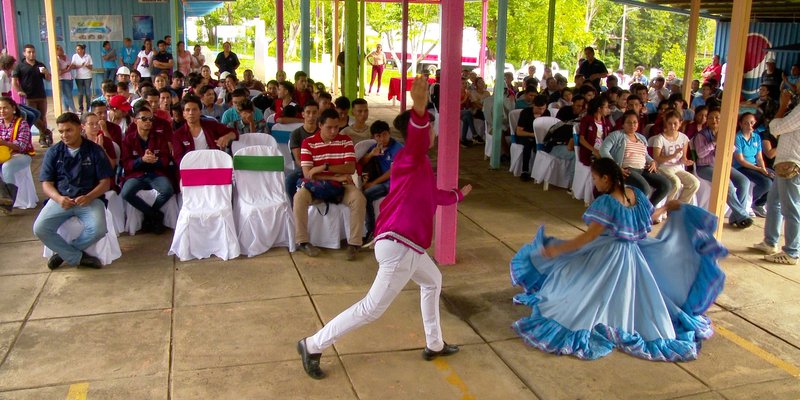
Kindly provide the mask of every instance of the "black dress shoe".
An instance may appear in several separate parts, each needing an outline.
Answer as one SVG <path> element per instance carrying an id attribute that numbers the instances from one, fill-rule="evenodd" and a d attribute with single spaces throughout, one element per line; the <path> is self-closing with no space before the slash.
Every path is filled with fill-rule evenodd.
<path id="1" fill-rule="evenodd" d="M 306 346 L 306 339 L 304 338 L 297 343 L 297 350 L 301 357 L 304 370 L 312 379 L 321 379 L 326 376 L 320 367 L 320 363 L 321 353 L 313 354 L 309 353 Z"/>
<path id="2" fill-rule="evenodd" d="M 444 347 L 439 351 L 434 351 L 426 347 L 422 352 L 422 356 L 426 361 L 430 361 L 440 356 L 447 356 L 458 352 L 460 348 L 456 345 L 450 345 L 444 342 Z"/>
<path id="3" fill-rule="evenodd" d="M 102 269 L 102 263 L 98 258 L 91 256 L 84 252 L 82 257 L 79 263 L 79 266 L 84 267 L 96 269 Z"/>
<path id="4" fill-rule="evenodd" d="M 62 265 L 64 261 L 61 256 L 57 254 L 53 254 L 49 259 L 47 263 L 48 269 L 53 270 L 58 268 Z"/>

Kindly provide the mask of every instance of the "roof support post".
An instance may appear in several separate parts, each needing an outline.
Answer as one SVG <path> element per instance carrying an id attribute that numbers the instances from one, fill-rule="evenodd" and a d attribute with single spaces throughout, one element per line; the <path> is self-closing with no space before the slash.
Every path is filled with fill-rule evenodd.
<path id="1" fill-rule="evenodd" d="M 284 70 L 284 0 L 276 0 L 276 51 L 277 67 L 279 71 Z"/>
<path id="2" fill-rule="evenodd" d="M 3 25 L 5 29 L 4 35 L 7 54 L 15 57 L 21 63 L 22 58 L 18 48 L 17 35 L 17 28 L 16 17 L 15 0 L 2 0 L 3 21 Z M 12 96 L 18 103 L 20 99 L 15 90 L 12 94 Z"/>
<path id="3" fill-rule="evenodd" d="M 407 107 L 407 98 L 406 94 L 407 88 L 407 69 L 406 65 L 408 58 L 408 34 L 409 4 L 408 0 L 402 0 L 401 32 L 401 42 L 402 40 L 401 51 L 400 64 L 398 68 L 400 72 L 400 84 L 401 88 L 400 93 L 400 108 L 401 112 L 405 111 Z"/>
<path id="4" fill-rule="evenodd" d="M 485 72 L 487 53 L 487 34 L 488 12 L 488 0 L 482 0 L 481 30 L 481 48 L 479 54 L 479 60 L 480 76 L 485 78 Z"/>
<path id="5" fill-rule="evenodd" d="M 691 11 L 689 21 L 688 36 L 687 41 L 685 65 L 682 84 L 683 83 L 682 91 L 684 99 L 687 104 L 691 104 L 691 84 L 693 77 L 694 66 L 696 53 L 697 41 L 697 34 L 699 23 L 699 13 L 701 0 L 691 0 Z"/>
<path id="6" fill-rule="evenodd" d="M 716 237 L 720 241 L 723 228 L 724 215 L 732 164 L 732 155 L 737 125 L 739 102 L 739 95 L 742 85 L 743 71 L 752 0 L 734 0 L 729 42 L 728 67 L 725 89 L 729 95 L 723 97 L 721 109 L 721 123 L 716 140 L 716 156 L 713 171 L 712 192 L 710 198 L 709 211 L 717 215 L 719 222 L 717 226 Z"/>
<path id="7" fill-rule="evenodd" d="M 300 33 L 301 41 L 301 70 L 310 75 L 310 20 L 311 22 L 310 13 L 310 0 L 300 0 L 300 23 L 301 35 Z"/>
<path id="8" fill-rule="evenodd" d="M 555 16 L 556 0 L 550 0 L 549 3 L 548 14 L 547 37 L 546 59 L 545 66 L 550 68 L 553 58 L 553 51 Z"/>
<path id="9" fill-rule="evenodd" d="M 496 66 L 493 98 L 494 102 L 493 106 L 492 125 L 492 138 L 493 142 L 490 163 L 490 168 L 495 169 L 499 169 L 503 134 L 504 100 L 506 92 L 504 76 L 506 53 L 507 24 L 508 0 L 498 0 L 497 32 L 496 37 L 495 68 Z"/>
<path id="10" fill-rule="evenodd" d="M 359 35 L 360 51 L 358 56 L 359 70 L 359 97 L 365 97 L 365 84 L 367 69 L 366 59 L 361 55 L 367 53 L 365 37 L 366 19 L 366 0 L 361 0 L 360 4 L 359 15 L 360 13 Z"/>
<path id="11" fill-rule="evenodd" d="M 358 61 L 359 57 L 357 39 L 358 41 L 358 15 L 357 0 L 345 0 L 344 26 L 345 32 L 345 71 L 344 92 L 346 97 L 353 100 L 356 96 L 357 92 Z"/>
<path id="12" fill-rule="evenodd" d="M 439 142 L 437 160 L 437 185 L 441 188 L 458 188 L 460 119 L 460 93 L 461 83 L 459 70 L 461 70 L 464 9 L 464 1 L 446 1 L 441 3 L 442 19 L 442 32 L 446 34 L 446 39 L 442 43 L 442 68 L 448 73 L 441 75 L 439 122 Z M 440 264 L 451 265 L 456 262 L 457 205 L 453 205 L 439 207 L 435 222 L 435 258 Z"/>
<path id="13" fill-rule="evenodd" d="M 339 0 L 334 0 L 332 9 L 333 13 L 333 26 L 332 37 L 333 51 L 332 58 L 333 76 L 332 93 L 343 93 L 342 86 L 343 88 L 343 82 L 339 82 L 340 75 L 338 72 L 338 68 L 345 68 L 342 66 L 338 66 L 338 55 L 340 51 L 339 32 L 340 28 L 339 9 Z"/>
<path id="14" fill-rule="evenodd" d="M 61 102 L 61 95 L 59 82 L 58 65 L 58 60 L 56 50 L 57 39 L 55 28 L 55 18 L 53 4 L 53 0 L 44 0 L 46 24 L 46 28 L 48 36 L 47 47 L 47 51 L 49 58 L 49 66 L 48 68 L 51 73 L 52 91 L 53 96 L 54 114 L 57 118 L 62 113 Z M 43 115 L 42 117 L 43 121 L 47 117 Z M 21 59 L 19 62 L 23 62 Z"/>

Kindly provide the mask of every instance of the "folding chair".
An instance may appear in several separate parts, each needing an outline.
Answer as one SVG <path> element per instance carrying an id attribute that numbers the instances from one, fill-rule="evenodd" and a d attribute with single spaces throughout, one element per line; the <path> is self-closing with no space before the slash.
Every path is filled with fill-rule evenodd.
<path id="1" fill-rule="evenodd" d="M 293 171 L 294 169 L 295 162 L 299 163 L 299 160 L 293 160 L 292 154 L 289 146 L 289 142 L 292 131 L 302 126 L 302 123 L 285 124 L 277 123 L 271 128 L 271 133 L 277 142 L 277 146 L 284 158 L 285 167 L 284 171 Z"/>
<path id="2" fill-rule="evenodd" d="M 551 127 L 561 121 L 556 118 L 552 117 L 539 117 L 534 120 L 533 127 L 537 145 L 537 154 L 534 160 L 531 175 L 534 180 L 538 183 L 543 183 L 543 190 L 547 191 L 550 184 L 558 187 L 569 188 L 572 180 L 572 173 L 569 160 L 560 159 L 544 151 L 544 139 Z"/>
<path id="3" fill-rule="evenodd" d="M 115 260 L 121 257 L 121 251 L 113 221 L 113 217 L 109 209 L 105 208 L 105 220 L 107 228 L 106 236 L 84 250 L 86 253 L 99 259 L 102 265 L 109 265 Z M 74 240 L 80 235 L 84 228 L 83 224 L 78 217 L 72 217 L 63 223 L 56 232 L 66 241 L 70 242 Z M 54 254 L 52 250 L 44 245 L 43 257 L 48 258 Z"/>
<path id="4" fill-rule="evenodd" d="M 231 201 L 233 166 L 232 158 L 226 153 L 218 150 L 196 150 L 188 153 L 182 160 L 180 168 L 183 203 L 178 218 L 172 243 L 168 254 L 178 256 L 181 261 L 206 258 L 215 255 L 224 260 L 234 258 L 240 255 L 240 248 L 236 234 Z"/>
<path id="5" fill-rule="evenodd" d="M 231 142 L 232 153 L 235 154 L 241 149 L 246 147 L 263 145 L 268 146 L 277 147 L 277 142 L 273 136 L 263 133 L 246 133 L 240 135 L 238 140 Z"/>
<path id="6" fill-rule="evenodd" d="M 574 199 L 583 200 L 587 207 L 594 201 L 594 186 L 591 174 L 591 168 L 582 164 L 578 158 L 580 147 L 578 129 L 578 125 L 574 125 L 573 135 L 574 147 L 576 156 L 575 165 L 575 170 L 572 183 L 572 191 Z"/>

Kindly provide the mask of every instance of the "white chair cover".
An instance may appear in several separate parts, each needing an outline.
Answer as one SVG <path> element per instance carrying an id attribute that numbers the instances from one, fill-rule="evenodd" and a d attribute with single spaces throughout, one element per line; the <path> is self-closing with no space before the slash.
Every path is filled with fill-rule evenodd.
<path id="1" fill-rule="evenodd" d="M 109 265 L 115 260 L 121 257 L 121 251 L 113 223 L 113 217 L 107 207 L 105 213 L 105 217 L 107 228 L 107 234 L 97 242 L 85 249 L 86 253 L 99 259 L 102 265 Z M 69 243 L 78 237 L 84 228 L 82 222 L 76 217 L 72 217 L 63 223 L 56 232 Z M 43 257 L 48 258 L 53 255 L 53 251 L 44 245 Z"/>
<path id="2" fill-rule="evenodd" d="M 509 171 L 516 177 L 520 176 L 522 172 L 522 154 L 524 146 L 513 142 L 510 146 L 510 166 Z M 519 117 L 523 109 L 511 110 L 508 115 L 509 123 L 509 127 L 512 134 L 514 136 L 518 123 Z M 534 160 L 535 154 L 535 149 L 532 149 L 532 160 Z"/>
<path id="3" fill-rule="evenodd" d="M 114 190 L 109 190 L 104 195 L 108 205 L 106 207 L 111 214 L 116 236 L 125 230 L 125 209 L 123 200 Z"/>
<path id="4" fill-rule="evenodd" d="M 261 145 L 268 146 L 277 147 L 277 143 L 274 137 L 268 134 L 262 133 L 246 133 L 240 135 L 238 140 L 231 142 L 232 153 L 235 154 L 241 149 L 250 146 L 257 146 Z"/>
<path id="5" fill-rule="evenodd" d="M 534 161 L 531 173 L 532 178 L 538 183 L 543 183 L 543 188 L 546 192 L 550 184 L 563 188 L 569 188 L 572 180 L 573 171 L 569 170 L 570 162 L 566 160 L 555 157 L 543 150 L 543 146 L 544 140 L 550 128 L 559 122 L 558 118 L 550 117 L 539 117 L 534 120 L 533 128 L 536 139 L 538 152 Z"/>
<path id="6" fill-rule="evenodd" d="M 376 141 L 373 139 L 366 139 L 355 144 L 355 155 L 357 160 L 360 161 L 366 154 L 370 147 L 376 144 Z M 353 175 L 353 180 L 359 189 L 363 185 L 363 181 L 357 170 Z"/>
<path id="7" fill-rule="evenodd" d="M 256 97 L 262 94 L 262 92 L 258 90 L 254 90 L 252 89 L 248 91 L 251 99 Z"/>
<path id="8" fill-rule="evenodd" d="M 181 261 L 206 258 L 215 255 L 224 260 L 234 258 L 241 255 L 233 217 L 231 198 L 232 184 L 220 185 L 182 186 L 183 200 L 171 246 L 168 255 L 177 255 Z M 189 152 L 182 160 L 180 167 L 181 171 L 192 169 L 233 169 L 233 160 L 227 153 L 217 150 L 197 150 Z"/>
<path id="9" fill-rule="evenodd" d="M 288 247 L 291 252 L 295 250 L 293 217 L 284 188 L 284 175 L 283 171 L 277 172 L 245 170 L 235 169 L 236 194 L 233 210 L 241 252 L 249 257 L 264 253 L 273 247 Z M 236 152 L 234 157 L 243 156 L 281 156 L 280 152 L 275 147 L 267 146 L 248 146 Z"/>
<path id="10" fill-rule="evenodd" d="M 272 126 L 271 131 L 272 134 L 278 144 L 278 149 L 284 157 L 285 171 L 293 171 L 295 163 L 293 159 L 291 151 L 289 147 L 289 142 L 291 134 L 294 130 L 303 126 L 302 123 L 283 124 L 277 123 Z"/>
<path id="11" fill-rule="evenodd" d="M 308 209 L 308 225 L 309 239 L 311 243 L 318 247 L 333 249 L 339 249 L 342 241 L 347 239 L 349 235 L 349 217 L 350 211 L 346 204 L 328 204 L 324 203 L 320 203 L 312 204 Z"/>
<path id="12" fill-rule="evenodd" d="M 144 216 L 142 212 L 123 200 L 126 218 L 123 230 L 128 232 L 129 235 L 133 236 L 141 229 Z M 177 225 L 179 209 L 175 196 L 174 196 L 161 207 L 160 211 L 164 214 L 163 223 L 166 226 L 174 230 Z M 149 205 L 153 205 L 159 193 L 154 189 L 149 190 L 144 190 L 137 192 L 137 196 L 143 199 Z"/>
<path id="13" fill-rule="evenodd" d="M 27 209 L 36 208 L 38 201 L 35 185 L 32 175 L 30 166 L 15 173 L 14 177 L 18 191 L 16 199 L 13 206 L 14 208 Z"/>
<path id="14" fill-rule="evenodd" d="M 489 96 L 482 101 L 483 111 L 485 119 L 484 124 L 485 126 L 484 131 L 484 136 L 485 140 L 484 151 L 485 159 L 490 159 L 492 154 L 493 148 L 493 97 Z"/>
<path id="15" fill-rule="evenodd" d="M 572 183 L 572 191 L 574 199 L 583 200 L 586 206 L 590 205 L 594 199 L 594 195 L 593 191 L 594 187 L 591 174 L 591 168 L 581 163 L 577 156 L 580 148 L 580 144 L 578 139 L 578 126 L 576 125 L 573 132 L 574 150 L 576 155 L 575 166 L 575 170 Z"/>

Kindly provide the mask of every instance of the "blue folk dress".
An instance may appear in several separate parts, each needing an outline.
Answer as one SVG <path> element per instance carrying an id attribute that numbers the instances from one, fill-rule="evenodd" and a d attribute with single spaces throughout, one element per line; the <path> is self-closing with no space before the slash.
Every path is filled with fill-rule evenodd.
<path id="1" fill-rule="evenodd" d="M 634 189 L 637 204 L 627 207 L 608 194 L 598 197 L 582 217 L 586 223 L 596 222 L 607 228 L 600 236 L 578 250 L 549 259 L 541 256 L 541 248 L 560 241 L 545 235 L 544 227 L 540 227 L 534 240 L 520 249 L 511 262 L 510 268 L 512 283 L 525 291 L 515 296 L 514 302 L 532 307 L 532 314 L 515 322 L 512 326 L 527 344 L 547 352 L 558 354 L 570 354 L 582 359 L 597 359 L 610 353 L 615 348 L 643 359 L 665 361 L 688 361 L 697 357 L 701 341 L 712 336 L 711 322 L 704 314 L 722 290 L 725 276 L 716 261 L 728 252 L 713 236 L 717 221 L 716 217 L 702 209 L 687 204 L 673 212 L 656 238 L 650 238 L 652 205 L 641 191 Z"/>

